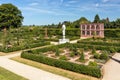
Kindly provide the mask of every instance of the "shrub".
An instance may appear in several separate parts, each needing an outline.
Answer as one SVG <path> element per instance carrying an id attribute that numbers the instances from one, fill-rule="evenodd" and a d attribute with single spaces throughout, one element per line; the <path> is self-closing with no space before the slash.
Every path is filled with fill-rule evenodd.
<path id="1" fill-rule="evenodd" d="M 35 54 L 29 54 L 25 52 L 24 51 L 21 55 L 22 58 L 30 59 L 31 60 L 46 64 L 57 67 L 68 70 L 80 73 L 84 74 L 89 75 L 100 78 L 101 77 L 101 73 L 100 68 L 92 67 L 83 65 L 75 64 L 77 63 L 68 62 L 63 60 L 55 59 L 43 56 Z"/>
<path id="2" fill-rule="evenodd" d="M 85 60 L 84 53 L 82 52 L 80 57 L 79 60 L 79 61 L 84 62 Z"/>
<path id="3" fill-rule="evenodd" d="M 57 56 L 61 55 L 60 54 L 60 52 L 58 48 L 57 47 L 55 54 Z"/>
<path id="4" fill-rule="evenodd" d="M 100 55 L 100 59 L 107 60 L 108 60 L 109 56 L 107 55 L 109 54 L 103 53 Z"/>
<path id="5" fill-rule="evenodd" d="M 75 55 L 72 51 L 70 54 L 70 57 L 74 57 Z"/>
<path id="6" fill-rule="evenodd" d="M 88 65 L 91 66 L 98 67 L 98 64 L 95 62 L 90 61 Z"/>
<path id="7" fill-rule="evenodd" d="M 1 47 L 0 50 L 0 51 L 8 53 L 8 52 L 19 51 L 17 50 L 22 50 L 30 48 L 38 47 L 46 45 L 49 45 L 51 43 L 49 42 L 38 42 L 40 43 L 29 44 L 26 46 L 14 46 L 6 49 L 5 47 Z M 29 47 L 28 48 L 28 46 L 29 46 Z"/>
<path id="8" fill-rule="evenodd" d="M 110 50 L 110 53 L 115 53 L 116 52 L 115 48 L 110 48 L 109 52 Z"/>
<path id="9" fill-rule="evenodd" d="M 99 59 L 100 55 L 97 53 L 95 53 L 94 56 L 94 58 Z"/>
<path id="10" fill-rule="evenodd" d="M 67 57 L 64 55 L 62 55 L 62 57 L 61 55 L 59 59 L 63 60 L 67 60 Z"/>
<path id="11" fill-rule="evenodd" d="M 96 51 L 94 47 L 92 50 L 92 54 L 96 54 Z"/>

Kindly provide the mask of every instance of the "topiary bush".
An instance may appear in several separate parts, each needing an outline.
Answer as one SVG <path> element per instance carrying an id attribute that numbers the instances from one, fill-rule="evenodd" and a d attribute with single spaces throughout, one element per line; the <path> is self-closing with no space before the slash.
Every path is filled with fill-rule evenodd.
<path id="1" fill-rule="evenodd" d="M 104 53 L 103 52 L 100 56 L 100 59 L 106 60 L 110 59 L 109 58 L 108 54 Z"/>
<path id="2" fill-rule="evenodd" d="M 97 62 L 94 62 L 90 61 L 88 65 L 89 66 L 91 66 L 98 67 L 98 66 Z"/>
<path id="3" fill-rule="evenodd" d="M 94 56 L 95 59 L 99 59 L 100 55 L 97 53 L 95 53 Z"/>
<path id="4" fill-rule="evenodd" d="M 67 57 L 64 55 L 62 55 L 62 57 L 61 55 L 59 59 L 62 60 L 67 60 Z"/>
<path id="5" fill-rule="evenodd" d="M 92 54 L 96 54 L 96 51 L 94 47 L 92 50 Z"/>
<path id="6" fill-rule="evenodd" d="M 83 52 L 82 50 L 79 60 L 81 62 L 85 62 L 85 57 Z"/>
<path id="7" fill-rule="evenodd" d="M 70 57 L 74 57 L 75 55 L 72 51 L 70 54 Z"/>
<path id="8" fill-rule="evenodd" d="M 58 56 L 60 55 L 60 52 L 58 48 L 56 48 L 55 52 L 56 50 L 55 55 Z"/>

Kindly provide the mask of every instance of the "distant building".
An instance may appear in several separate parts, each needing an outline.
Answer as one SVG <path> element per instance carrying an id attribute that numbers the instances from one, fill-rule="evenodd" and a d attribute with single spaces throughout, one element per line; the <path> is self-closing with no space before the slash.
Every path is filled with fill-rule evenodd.
<path id="1" fill-rule="evenodd" d="M 82 24 L 80 25 L 81 31 L 81 38 L 86 38 L 97 37 L 104 38 L 104 24 L 102 23 L 92 23 L 88 24 Z"/>

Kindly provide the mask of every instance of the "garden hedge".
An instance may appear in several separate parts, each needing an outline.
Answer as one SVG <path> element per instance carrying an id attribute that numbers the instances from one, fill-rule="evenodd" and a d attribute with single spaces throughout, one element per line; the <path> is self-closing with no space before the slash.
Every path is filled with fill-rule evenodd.
<path id="1" fill-rule="evenodd" d="M 23 46 L 17 46 L 5 48 L 4 47 L 0 47 L 0 51 L 2 52 L 6 52 L 6 53 L 15 51 L 27 49 L 32 48 L 43 46 L 48 45 L 51 43 L 49 42 L 40 42 L 38 43 L 30 44 Z"/>
<path id="2" fill-rule="evenodd" d="M 79 73 L 81 73 L 87 75 L 93 76 L 99 78 L 101 77 L 101 73 L 100 68 L 87 66 L 83 65 L 81 65 L 74 63 L 61 60 L 50 58 L 44 56 L 39 54 L 38 56 L 38 54 L 34 54 L 25 52 L 24 51 L 21 55 L 22 58 L 30 59 L 31 60 L 46 64 L 52 66 L 58 67 L 64 69 L 72 71 Z"/>
<path id="3" fill-rule="evenodd" d="M 120 42 L 104 42 L 100 41 L 102 42 L 98 41 L 78 41 L 78 43 L 87 44 L 92 45 L 96 45 L 109 46 L 113 46 L 120 47 Z"/>

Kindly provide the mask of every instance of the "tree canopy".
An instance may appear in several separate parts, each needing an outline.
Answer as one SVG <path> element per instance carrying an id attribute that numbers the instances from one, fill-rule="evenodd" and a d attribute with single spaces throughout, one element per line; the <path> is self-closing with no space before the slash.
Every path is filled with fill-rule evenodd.
<path id="1" fill-rule="evenodd" d="M 16 27 L 20 27 L 22 25 L 23 17 L 21 12 L 17 7 L 12 4 L 3 4 L 1 5 L 0 6 L 0 28 L 5 28 Z"/>
<path id="2" fill-rule="evenodd" d="M 99 15 L 97 14 L 96 14 L 93 22 L 95 23 L 99 23 L 100 21 Z"/>

